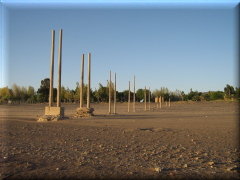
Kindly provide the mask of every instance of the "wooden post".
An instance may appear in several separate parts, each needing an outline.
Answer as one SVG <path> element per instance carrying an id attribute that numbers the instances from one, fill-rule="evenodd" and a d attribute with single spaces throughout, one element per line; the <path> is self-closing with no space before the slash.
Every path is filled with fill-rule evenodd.
<path id="1" fill-rule="evenodd" d="M 62 29 L 60 29 L 59 40 L 59 44 L 58 59 L 58 82 L 57 97 L 57 107 L 61 107 L 61 98 L 60 100 L 61 92 L 61 69 L 62 53 Z"/>
<path id="2" fill-rule="evenodd" d="M 80 90 L 80 108 L 84 107 L 83 106 L 83 93 L 84 79 L 84 54 L 82 54 L 82 58 L 81 71 L 81 77 L 80 88 L 79 86 Z"/>
<path id="3" fill-rule="evenodd" d="M 91 81 L 91 53 L 88 53 L 88 79 L 87 94 L 87 108 L 90 109 L 90 87 L 91 83 L 90 85 Z"/>
<path id="4" fill-rule="evenodd" d="M 136 112 L 135 105 L 135 75 L 134 78 L 134 86 L 133 99 L 133 112 Z"/>
<path id="5" fill-rule="evenodd" d="M 128 112 L 130 112 L 130 94 L 131 96 L 130 91 L 130 80 L 129 83 L 129 88 L 128 101 Z"/>
<path id="6" fill-rule="evenodd" d="M 109 86 L 109 114 L 111 114 L 111 71 L 110 69 L 110 73 Z"/>
<path id="7" fill-rule="evenodd" d="M 159 109 L 159 97 L 157 95 L 157 103 L 156 101 L 157 105 L 157 109 Z"/>
<path id="8" fill-rule="evenodd" d="M 149 86 L 149 95 L 148 93 L 149 97 L 148 96 L 149 100 L 149 112 L 151 108 L 150 104 L 151 102 L 151 97 L 150 88 Z"/>
<path id="9" fill-rule="evenodd" d="M 116 114 L 116 74 L 115 72 L 115 76 L 114 89 L 114 114 Z"/>
<path id="10" fill-rule="evenodd" d="M 146 102 L 147 104 L 146 99 L 146 87 L 145 85 L 144 98 L 145 108 L 145 112 L 147 109 L 147 105 Z"/>
<path id="11" fill-rule="evenodd" d="M 50 71 L 50 82 L 49 97 L 49 107 L 53 106 L 52 105 L 53 99 L 53 88 L 54 72 L 54 53 L 55 37 L 55 30 L 52 30 L 52 34 L 51 47 L 51 56 Z"/>

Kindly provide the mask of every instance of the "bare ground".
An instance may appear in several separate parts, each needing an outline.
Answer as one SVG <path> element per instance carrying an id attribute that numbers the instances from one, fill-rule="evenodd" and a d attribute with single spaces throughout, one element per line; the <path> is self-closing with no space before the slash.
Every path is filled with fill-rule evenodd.
<path id="1" fill-rule="evenodd" d="M 201 179 L 212 178 L 229 178 L 239 179 L 239 107 L 237 103 L 231 102 L 208 102 L 186 103 L 173 103 L 170 108 L 165 106 L 158 110 L 152 102 L 150 111 L 143 111 L 144 103 L 137 104 L 137 113 L 127 113 L 127 103 L 117 103 L 117 115 L 107 115 L 108 109 L 108 104 L 91 104 L 95 109 L 95 117 L 72 119 L 78 104 L 64 104 L 66 119 L 58 122 L 36 122 L 37 117 L 44 114 L 44 104 L 28 105 L 0 105 L 1 132 L 1 154 L 0 158 L 1 178 L 25 178 L 116 178 L 185 178 L 197 178 Z"/>

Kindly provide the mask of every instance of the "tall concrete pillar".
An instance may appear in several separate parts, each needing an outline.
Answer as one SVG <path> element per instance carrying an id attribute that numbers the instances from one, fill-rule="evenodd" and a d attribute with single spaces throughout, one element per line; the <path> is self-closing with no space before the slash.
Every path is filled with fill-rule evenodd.
<path id="1" fill-rule="evenodd" d="M 144 97 L 145 109 L 144 109 L 146 112 L 147 108 L 147 104 L 146 100 L 147 102 L 146 97 L 146 87 L 145 85 Z"/>
<path id="2" fill-rule="evenodd" d="M 135 75 L 134 77 L 134 84 L 133 97 L 133 112 L 137 111 L 136 110 L 135 105 Z"/>
<path id="3" fill-rule="evenodd" d="M 115 76 L 114 89 L 114 114 L 116 114 L 116 74 L 115 72 Z"/>
<path id="4" fill-rule="evenodd" d="M 51 47 L 51 56 L 50 71 L 50 81 L 49 96 L 49 107 L 53 106 L 52 105 L 53 99 L 53 89 L 54 73 L 54 55 L 55 39 L 55 30 L 52 30 L 52 34 Z"/>
<path id="5" fill-rule="evenodd" d="M 91 83 L 90 85 L 91 81 L 91 53 L 88 53 L 88 79 L 87 94 L 87 108 L 90 109 L 90 87 Z"/>
<path id="6" fill-rule="evenodd" d="M 110 71 L 110 75 L 109 79 L 110 77 L 109 82 L 109 114 L 111 114 L 111 69 Z"/>
<path id="7" fill-rule="evenodd" d="M 160 96 L 159 100 L 160 106 L 160 110 L 162 107 L 162 96 Z"/>
<path id="8" fill-rule="evenodd" d="M 59 40 L 59 44 L 58 59 L 58 82 L 57 97 L 57 107 L 61 107 L 61 98 L 60 100 L 61 92 L 61 71 L 62 55 L 62 29 L 60 29 Z"/>
<path id="9" fill-rule="evenodd" d="M 131 97 L 130 90 L 130 80 L 129 83 L 129 87 L 128 100 L 128 112 L 130 112 L 130 95 Z"/>
<path id="10" fill-rule="evenodd" d="M 84 80 L 84 54 L 82 54 L 82 58 L 81 69 L 81 77 L 80 88 L 79 86 L 80 90 L 80 108 L 84 107 L 83 106 L 83 94 Z"/>
<path id="11" fill-rule="evenodd" d="M 151 97 L 150 86 L 149 89 L 149 95 L 148 93 L 149 97 L 148 96 L 149 100 L 149 112 L 151 108 L 150 104 L 151 102 Z"/>

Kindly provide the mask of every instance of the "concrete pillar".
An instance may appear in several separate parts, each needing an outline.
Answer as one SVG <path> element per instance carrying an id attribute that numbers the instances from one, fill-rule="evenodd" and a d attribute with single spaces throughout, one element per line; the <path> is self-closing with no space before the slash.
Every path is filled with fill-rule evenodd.
<path id="1" fill-rule="evenodd" d="M 90 109 L 90 91 L 91 83 L 90 85 L 91 81 L 91 53 L 88 53 L 88 79 L 87 94 L 87 108 Z"/>
<path id="2" fill-rule="evenodd" d="M 83 94 L 84 80 L 84 54 L 82 54 L 82 58 L 81 69 L 81 77 L 80 88 L 79 86 L 80 90 L 80 108 L 84 107 L 83 106 Z"/>
<path id="3" fill-rule="evenodd" d="M 170 103 L 170 97 L 169 100 L 169 108 L 171 106 Z"/>
<path id="4" fill-rule="evenodd" d="M 149 95 L 148 93 L 149 97 L 148 96 L 149 100 L 149 112 L 151 108 L 150 104 L 151 102 L 151 97 L 150 88 L 149 86 Z"/>
<path id="5" fill-rule="evenodd" d="M 159 99 L 160 109 L 162 108 L 162 97 L 161 95 Z"/>
<path id="6" fill-rule="evenodd" d="M 147 104 L 146 100 L 147 102 L 146 97 L 146 87 L 145 85 L 144 97 L 145 109 L 144 108 L 145 112 L 147 109 L 147 105 L 146 102 Z"/>
<path id="7" fill-rule="evenodd" d="M 49 107 L 53 106 L 52 105 L 53 99 L 53 89 L 54 73 L 54 54 L 55 38 L 55 30 L 52 30 L 52 34 L 51 47 L 51 56 L 50 71 L 50 81 L 49 96 Z"/>
<path id="8" fill-rule="evenodd" d="M 130 112 L 130 95 L 131 97 L 130 90 L 130 80 L 129 83 L 129 88 L 128 101 L 128 112 Z"/>
<path id="9" fill-rule="evenodd" d="M 110 69 L 110 73 L 109 86 L 109 114 L 111 114 L 111 71 Z"/>
<path id="10" fill-rule="evenodd" d="M 162 105 L 164 102 L 164 97 L 162 95 Z"/>
<path id="11" fill-rule="evenodd" d="M 60 29 L 59 40 L 59 44 L 58 59 L 58 82 L 57 97 L 57 107 L 61 107 L 61 101 L 60 97 L 61 95 L 61 65 L 62 61 L 61 63 L 62 59 L 62 29 Z"/>
<path id="12" fill-rule="evenodd" d="M 114 114 L 116 114 L 116 74 L 115 72 L 115 76 L 114 89 Z"/>
<path id="13" fill-rule="evenodd" d="M 133 97 L 133 112 L 136 112 L 135 103 L 135 75 L 134 78 L 134 84 Z"/>

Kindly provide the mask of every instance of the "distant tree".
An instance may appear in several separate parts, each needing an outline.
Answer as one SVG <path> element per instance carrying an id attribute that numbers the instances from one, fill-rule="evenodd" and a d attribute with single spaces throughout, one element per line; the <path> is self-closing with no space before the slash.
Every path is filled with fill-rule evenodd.
<path id="1" fill-rule="evenodd" d="M 144 100 L 144 89 L 138 89 L 136 92 L 136 101 L 141 102 L 139 101 Z"/>
<path id="2" fill-rule="evenodd" d="M 175 90 L 175 91 L 169 93 L 169 94 L 171 101 L 178 101 L 183 100 L 183 95 L 182 94 L 183 92 L 179 90 Z"/>
<path id="3" fill-rule="evenodd" d="M 20 98 L 22 102 L 23 102 L 27 101 L 28 97 L 27 88 L 23 87 L 21 87 L 20 90 Z"/>
<path id="4" fill-rule="evenodd" d="M 108 100 L 108 88 L 103 86 L 100 82 L 99 85 L 98 91 L 97 89 L 94 94 L 98 102 L 107 102 Z"/>
<path id="5" fill-rule="evenodd" d="M 48 102 L 49 94 L 50 82 L 49 78 L 45 78 L 44 80 L 41 80 L 41 84 L 40 87 L 37 92 L 38 94 L 38 101 L 41 102 Z"/>
<path id="6" fill-rule="evenodd" d="M 75 102 L 79 102 L 80 98 L 80 91 L 79 84 L 80 83 L 76 82 L 76 87 L 74 93 L 74 100 Z"/>
<path id="7" fill-rule="evenodd" d="M 3 102 L 7 102 L 7 101 L 12 99 L 13 97 L 13 95 L 12 90 L 7 87 L 2 87 L 4 88 L 0 88 L 0 103 Z"/>
<path id="8" fill-rule="evenodd" d="M 160 97 L 161 93 L 160 90 L 157 89 L 153 91 L 152 94 L 154 97 Z"/>
<path id="9" fill-rule="evenodd" d="M 235 93 L 234 87 L 229 85 L 228 83 L 224 89 L 225 96 L 226 98 L 230 98 L 234 97 Z"/>
<path id="10" fill-rule="evenodd" d="M 15 84 L 13 84 L 12 88 L 13 96 L 13 100 L 16 101 L 20 101 L 21 97 L 21 87 Z"/>
<path id="11" fill-rule="evenodd" d="M 129 90 L 125 90 L 121 93 L 123 93 L 123 102 L 127 102 L 128 100 Z"/>
<path id="12" fill-rule="evenodd" d="M 190 91 L 187 96 L 187 100 L 198 101 L 202 100 L 201 99 L 201 94 L 203 93 L 196 91 L 192 91 L 192 89 L 190 89 Z"/>
<path id="13" fill-rule="evenodd" d="M 205 93 L 202 93 L 202 96 L 201 96 L 203 100 L 210 101 L 211 100 L 210 97 L 209 92 Z"/>
<path id="14" fill-rule="evenodd" d="M 235 98 L 240 99 L 240 88 L 236 87 L 235 88 Z"/>
<path id="15" fill-rule="evenodd" d="M 37 101 L 37 97 L 34 89 L 32 86 L 29 86 L 27 90 L 27 102 L 30 103 L 35 103 Z"/>
<path id="16" fill-rule="evenodd" d="M 136 92 L 136 101 L 139 102 L 142 100 L 144 100 L 144 95 L 145 89 L 138 89 Z M 149 89 L 146 89 L 146 94 L 147 98 L 146 96 L 148 102 Z M 151 94 L 151 101 L 153 101 L 154 97 L 155 96 Z M 132 91 L 131 93 L 131 97 L 133 97 Z M 127 92 L 128 94 L 128 90 L 126 90 Z M 128 100 L 127 98 L 126 102 Z"/>
<path id="17" fill-rule="evenodd" d="M 211 91 L 209 92 L 210 100 L 215 100 L 224 99 L 224 93 L 221 91 Z"/>

